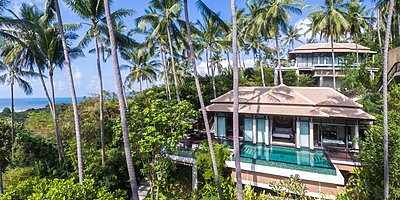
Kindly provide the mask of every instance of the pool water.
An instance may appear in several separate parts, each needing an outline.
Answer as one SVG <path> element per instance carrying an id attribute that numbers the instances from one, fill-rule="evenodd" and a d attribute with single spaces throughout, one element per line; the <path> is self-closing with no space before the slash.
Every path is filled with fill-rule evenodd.
<path id="1" fill-rule="evenodd" d="M 290 164 L 301 166 L 322 168 L 329 169 L 334 169 L 333 165 L 331 164 L 329 160 L 325 155 L 323 151 L 319 150 L 309 151 L 311 150 L 276 146 L 266 146 L 262 144 L 242 144 L 240 151 L 241 157 L 256 160 L 269 161 Z"/>

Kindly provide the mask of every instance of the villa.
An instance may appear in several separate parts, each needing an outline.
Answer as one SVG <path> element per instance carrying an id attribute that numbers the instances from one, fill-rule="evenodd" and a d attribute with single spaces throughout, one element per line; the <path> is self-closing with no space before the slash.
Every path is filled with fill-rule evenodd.
<path id="1" fill-rule="evenodd" d="M 294 71 L 298 74 L 308 74 L 316 79 L 317 86 L 322 87 L 333 87 L 333 71 L 332 62 L 331 43 L 312 43 L 310 44 L 306 44 L 294 49 L 293 51 L 289 52 L 288 58 L 290 65 L 282 68 L 283 71 Z M 359 58 L 360 63 L 368 57 L 374 59 L 375 51 L 371 51 L 370 48 L 361 45 L 357 45 L 354 43 L 333 43 L 335 58 L 334 64 L 335 68 L 336 80 L 337 88 L 340 88 L 340 77 L 345 76 L 343 67 L 346 62 L 346 57 L 350 54 L 356 54 L 358 48 Z M 375 74 L 379 70 L 376 68 L 369 68 L 370 76 L 372 80 Z M 348 66 L 357 66 L 356 63 L 347 63 Z"/>
<path id="2" fill-rule="evenodd" d="M 374 117 L 362 110 L 362 106 L 333 89 L 328 87 L 290 87 L 282 85 L 274 87 L 239 87 L 239 126 L 241 165 L 243 183 L 263 188 L 270 188 L 269 183 L 298 174 L 308 189 L 308 195 L 319 197 L 323 194 L 331 195 L 337 192 L 346 184 L 346 172 L 359 165 L 359 161 L 352 155 L 359 152 L 358 138 L 363 137 L 364 130 L 374 121 Z M 209 115 L 213 117 L 213 130 L 217 139 L 231 145 L 233 137 L 233 92 L 230 91 L 212 100 L 210 105 L 206 107 Z M 228 167 L 235 171 L 233 158 L 226 162 Z"/>

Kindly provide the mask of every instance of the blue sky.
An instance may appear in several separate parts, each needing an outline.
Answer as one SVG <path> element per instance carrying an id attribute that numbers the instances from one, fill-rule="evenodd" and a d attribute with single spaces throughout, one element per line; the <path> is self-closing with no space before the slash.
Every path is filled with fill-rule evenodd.
<path id="1" fill-rule="evenodd" d="M 98 83 L 95 56 L 87 51 L 92 48 L 90 47 L 84 50 L 85 57 L 73 60 L 72 65 L 77 96 L 88 96 L 94 93 L 98 93 Z M 144 9 L 146 9 L 148 5 L 148 0 L 114 0 L 114 4 L 111 6 L 112 11 L 118 8 L 127 8 L 135 10 L 135 15 L 124 20 L 129 29 L 133 27 L 133 23 L 135 18 L 144 14 Z M 65 69 L 63 70 L 56 70 L 54 81 L 55 79 L 56 97 L 70 97 L 70 92 L 68 84 L 68 80 Z M 230 0 L 203 0 L 207 5 L 215 11 L 220 13 L 222 18 L 227 21 L 231 21 Z M 102 63 L 103 74 L 104 90 L 115 91 L 115 81 L 111 59 L 106 63 Z M 59 0 L 61 4 L 62 18 L 63 16 L 64 23 L 71 23 L 82 22 L 82 20 L 77 16 L 66 6 L 62 0 Z M 10 7 L 14 12 L 18 12 L 20 5 L 24 2 L 31 4 L 35 4 L 40 8 L 44 8 L 45 0 L 13 0 Z M 44 93 L 41 84 L 39 80 L 30 80 L 34 91 L 30 97 L 44 97 Z M 193 21 L 200 19 L 200 14 L 195 5 L 195 0 L 188 0 L 189 4 L 190 19 Z M 312 9 L 307 10 L 303 10 L 303 14 L 299 16 L 293 15 L 292 18 L 292 24 L 301 24 L 301 22 Z M 0 85 L 0 98 L 9 98 L 9 88 L 5 85 Z M 16 87 L 15 92 L 15 98 L 24 98 L 28 97 Z M 305 0 L 305 3 L 309 5 L 317 5 L 322 2 L 318 0 Z M 237 6 L 241 8 L 245 7 L 245 0 L 237 0 Z M 81 37 L 89 27 L 83 26 L 81 30 L 77 32 Z M 206 64 L 198 62 L 200 68 Z M 371 1 L 366 1 L 366 5 L 371 5 Z M 122 71 L 123 78 L 126 74 L 126 71 Z M 141 41 L 140 36 L 134 39 Z M 120 59 L 120 64 L 124 64 L 124 61 Z M 248 59 L 247 63 L 251 64 L 251 59 Z"/>

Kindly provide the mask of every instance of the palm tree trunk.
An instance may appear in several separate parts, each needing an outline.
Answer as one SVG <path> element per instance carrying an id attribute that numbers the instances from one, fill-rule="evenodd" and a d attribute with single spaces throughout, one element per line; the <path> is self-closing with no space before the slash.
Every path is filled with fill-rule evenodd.
<path id="1" fill-rule="evenodd" d="M 168 21 L 167 23 L 167 31 L 169 46 L 171 59 L 172 65 L 172 69 L 174 81 L 175 89 L 177 100 L 179 103 L 180 101 L 179 91 L 178 86 L 179 88 L 176 74 L 175 66 L 174 53 L 172 43 L 169 27 Z"/>
<path id="2" fill-rule="evenodd" d="M 214 64 L 212 58 L 212 49 L 210 47 L 209 45 L 207 49 L 209 49 L 210 59 L 211 69 L 212 83 L 213 93 L 213 97 L 215 98 L 217 97 L 216 92 L 215 77 L 215 69 Z"/>
<path id="3" fill-rule="evenodd" d="M 259 62 L 261 70 L 261 74 L 262 82 L 263 87 L 265 87 L 265 83 L 264 72 L 262 63 L 262 59 L 261 50 L 259 44 L 259 42 L 257 42 L 257 49 L 259 58 Z"/>
<path id="4" fill-rule="evenodd" d="M 208 44 L 205 52 L 206 60 L 207 74 L 210 78 L 210 70 L 209 61 L 209 57 L 208 50 L 209 52 L 209 47 Z"/>
<path id="5" fill-rule="evenodd" d="M 164 80 L 166 88 L 166 96 L 168 104 L 168 108 L 170 108 L 170 103 L 171 99 L 169 85 L 168 74 L 167 69 L 168 71 L 167 66 L 167 64 L 166 64 L 164 48 L 161 46 L 160 45 L 160 49 L 161 53 L 160 54 L 162 62 L 164 69 Z"/>
<path id="6" fill-rule="evenodd" d="M 116 80 L 116 84 L 118 92 L 118 96 L 120 109 L 121 120 L 121 124 L 123 136 L 123 140 L 126 160 L 130 182 L 130 184 L 132 195 L 132 199 L 137 200 L 139 199 L 138 193 L 138 189 L 135 172 L 134 165 L 131 154 L 128 125 L 126 115 L 126 105 L 123 98 L 123 93 L 122 80 L 118 60 L 117 49 L 112 21 L 110 13 L 109 0 L 104 0 L 104 4 L 107 24 L 109 33 L 111 50 L 113 60 L 114 70 Z"/>
<path id="7" fill-rule="evenodd" d="M 377 29 L 378 39 L 380 51 L 381 55 L 383 55 L 382 42 L 380 28 L 381 30 L 380 23 L 380 11 L 378 7 L 377 9 Z"/>
<path id="8" fill-rule="evenodd" d="M 398 37 L 399 47 L 400 45 L 400 3 L 399 1 L 397 8 L 397 21 L 398 25 L 397 23 L 398 27 Z"/>
<path id="9" fill-rule="evenodd" d="M 3 187 L 2 172 L 1 159 L 0 160 L 0 195 L 3 194 Z"/>
<path id="10" fill-rule="evenodd" d="M 243 51 L 242 60 L 241 58 L 243 65 L 243 69 L 247 68 L 246 67 L 245 62 L 245 60 L 244 56 L 245 58 L 245 54 Z"/>
<path id="11" fill-rule="evenodd" d="M 11 83 L 10 85 L 11 93 L 11 159 L 13 162 L 14 158 L 14 136 L 15 138 L 14 133 L 14 89 L 13 85 L 15 84 Z"/>
<path id="12" fill-rule="evenodd" d="M 275 37 L 276 42 L 277 58 L 277 64 L 279 72 L 279 79 L 280 83 L 278 84 L 284 84 L 283 81 L 282 71 L 280 57 L 280 52 L 279 37 L 278 39 L 279 31 L 278 33 Z"/>
<path id="13" fill-rule="evenodd" d="M 359 42 L 355 41 L 356 49 L 356 55 L 357 59 L 356 57 L 357 66 L 359 66 L 359 54 L 358 43 Z"/>
<path id="14" fill-rule="evenodd" d="M 230 57 L 229 56 L 229 51 L 226 51 L 226 53 L 228 64 L 228 69 L 231 69 Z"/>
<path id="15" fill-rule="evenodd" d="M 237 190 L 238 200 L 243 200 L 243 195 L 242 188 L 243 190 L 242 182 L 240 161 L 239 126 L 239 118 L 238 114 L 239 104 L 239 95 L 238 97 L 239 89 L 238 67 L 237 60 L 237 22 L 235 0 L 231 0 L 232 24 L 232 41 L 233 59 L 232 57 L 233 63 L 233 99 L 234 103 L 233 106 L 233 139 L 235 166 L 235 175 L 237 184 L 236 185 Z"/>
<path id="16" fill-rule="evenodd" d="M 52 66 L 50 66 L 49 75 L 50 83 L 51 87 L 52 101 L 51 103 L 53 108 L 52 114 L 53 120 L 55 123 L 55 128 L 57 144 L 59 160 L 64 162 L 65 168 L 68 174 L 68 164 L 66 160 L 65 154 L 63 146 L 61 134 L 59 132 L 59 128 L 57 118 L 57 113 L 55 99 L 55 93 L 53 77 L 53 71 Z"/>
<path id="17" fill-rule="evenodd" d="M 69 55 L 68 52 L 68 47 L 66 41 L 62 19 L 60 10 L 58 0 L 54 0 L 57 17 L 57 19 L 59 26 L 59 32 L 61 37 L 63 48 L 65 60 L 66 69 L 69 81 L 69 85 L 71 92 L 72 103 L 74 115 L 75 126 L 77 151 L 78 165 L 78 169 L 79 183 L 83 185 L 84 174 L 84 170 L 83 159 L 82 150 L 81 135 L 79 118 L 78 109 L 74 84 L 72 72 Z"/>
<path id="18" fill-rule="evenodd" d="M 241 60 L 241 56 L 239 51 L 238 50 L 237 55 L 239 68 L 240 68 L 244 69 L 241 63 L 242 63 Z M 232 57 L 232 59 L 233 59 L 233 58 Z"/>
<path id="19" fill-rule="evenodd" d="M 95 33 L 95 37 L 94 39 L 95 43 L 96 57 L 97 67 L 99 83 L 99 114 L 100 130 L 101 150 L 102 167 L 103 166 L 105 166 L 105 151 L 104 132 L 104 127 L 103 108 L 103 89 L 102 72 L 100 60 L 99 50 L 98 41 L 98 37 L 97 33 Z"/>
<path id="20" fill-rule="evenodd" d="M 143 80 L 139 79 L 140 88 L 140 92 L 142 92 L 142 81 Z"/>
<path id="21" fill-rule="evenodd" d="M 384 155 L 384 199 L 387 200 L 389 197 L 389 167 L 388 136 L 388 110 L 387 93 L 388 79 L 387 75 L 388 69 L 388 56 L 389 42 L 389 38 L 391 30 L 392 17 L 394 4 L 394 0 L 390 0 L 388 13 L 388 17 L 386 27 L 386 31 L 384 44 L 383 65 L 383 117 L 384 137 L 383 141 Z"/>
<path id="22" fill-rule="evenodd" d="M 55 129 L 55 133 L 57 142 L 57 146 L 58 154 L 60 160 L 62 159 L 65 165 L 66 171 L 68 175 L 68 164 L 66 160 L 65 154 L 62 143 L 62 138 L 59 132 L 59 128 L 57 119 L 57 115 L 55 112 L 55 102 L 53 107 L 53 101 L 51 100 L 45 83 L 41 69 L 38 66 L 39 75 L 40 81 L 41 79 L 42 86 L 44 90 L 46 98 L 48 102 L 49 107 L 52 114 L 53 121 Z M 54 92 L 54 84 L 52 87 L 52 88 Z M 54 99 L 54 94 L 53 97 Z"/>
<path id="23" fill-rule="evenodd" d="M 336 72 L 334 62 L 334 53 L 333 40 L 333 36 L 332 33 L 330 37 L 331 43 L 331 50 L 332 62 L 333 78 L 333 88 L 336 89 Z"/>
<path id="24" fill-rule="evenodd" d="M 128 102 L 127 101 L 126 88 L 124 84 L 122 82 L 123 92 L 123 96 L 125 105 L 127 109 L 128 112 L 129 109 Z"/>
<path id="25" fill-rule="evenodd" d="M 206 131 L 208 143 L 212 161 L 212 163 L 215 179 L 216 184 L 219 196 L 219 199 L 221 200 L 223 199 L 223 195 L 222 190 L 220 183 L 219 176 L 215 154 L 210 130 L 209 123 L 202 94 L 198 77 L 196 64 L 194 58 L 194 53 L 193 42 L 191 36 L 191 30 L 189 22 L 188 8 L 187 4 L 187 0 L 184 0 L 184 6 L 185 14 L 186 26 L 188 33 L 189 48 L 190 52 L 189 57 L 191 65 L 193 68 L 193 72 L 195 80 L 196 88 L 200 104 Z"/>
<path id="26" fill-rule="evenodd" d="M 43 89 L 44 89 L 45 95 L 48 102 L 49 107 L 51 112 L 53 113 L 53 109 L 49 94 L 44 80 L 42 72 L 39 66 L 38 67 L 39 77 L 41 81 Z M 57 123 L 57 121 L 54 121 L 54 123 Z"/>

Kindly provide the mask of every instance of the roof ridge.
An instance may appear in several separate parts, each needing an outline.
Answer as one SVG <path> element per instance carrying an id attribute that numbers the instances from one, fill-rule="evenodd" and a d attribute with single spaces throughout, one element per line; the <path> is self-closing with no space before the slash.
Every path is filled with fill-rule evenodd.
<path id="1" fill-rule="evenodd" d="M 309 102 L 314 106 L 316 106 L 316 103 L 311 100 L 298 92 L 294 90 L 292 90 L 292 91 L 304 99 Z"/>

